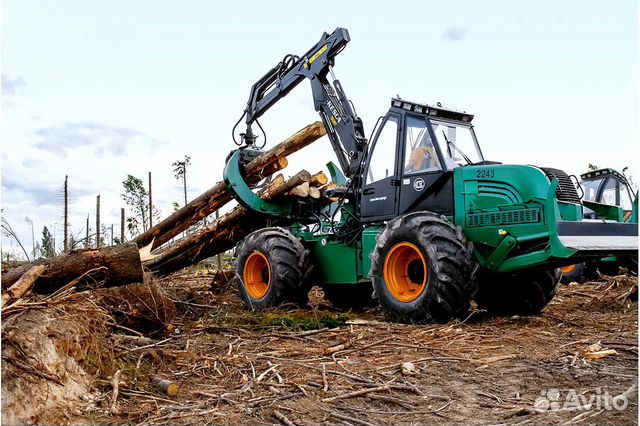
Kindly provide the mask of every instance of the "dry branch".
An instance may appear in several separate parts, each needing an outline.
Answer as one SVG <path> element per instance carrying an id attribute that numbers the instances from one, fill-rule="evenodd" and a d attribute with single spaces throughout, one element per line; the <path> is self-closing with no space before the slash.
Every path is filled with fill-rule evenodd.
<path id="1" fill-rule="evenodd" d="M 36 265 L 32 267 L 13 284 L 2 296 L 1 306 L 4 307 L 7 302 L 12 299 L 16 299 L 20 298 L 32 288 L 35 282 L 46 270 L 46 265 Z"/>

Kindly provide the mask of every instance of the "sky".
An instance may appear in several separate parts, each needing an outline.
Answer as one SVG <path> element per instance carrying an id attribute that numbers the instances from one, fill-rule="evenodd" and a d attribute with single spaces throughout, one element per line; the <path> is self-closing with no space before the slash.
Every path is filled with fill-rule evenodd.
<path id="1" fill-rule="evenodd" d="M 2 76 L 0 135 L 3 215 L 31 251 L 31 219 L 38 241 L 44 225 L 55 231 L 58 248 L 62 243 L 62 191 L 65 175 L 69 175 L 71 233 L 83 236 L 87 214 L 94 227 L 96 195 L 100 194 L 102 223 L 119 229 L 122 182 L 129 173 L 144 180 L 152 171 L 154 200 L 163 217 L 172 211 L 171 203 L 183 200 L 181 183 L 174 178 L 171 163 L 188 155 L 193 159 L 187 173 L 188 195 L 192 199 L 221 179 L 225 157 L 234 148 L 230 130 L 244 109 L 251 85 L 288 53 L 303 54 L 326 33 L 340 26 L 348 29 L 352 40 L 336 59 L 335 72 L 369 132 L 380 115 L 386 114 L 392 96 L 464 110 L 475 115 L 474 126 L 486 159 L 509 163 L 556 167 L 575 175 L 584 172 L 589 163 L 620 170 L 627 165 L 638 178 L 638 4 L 632 0 L 598 1 L 406 1 L 402 3 L 327 1 L 321 3 L 243 1 L 239 2 L 137 0 L 125 1 L 4 0 L 1 5 L 0 71 Z M 271 146 L 318 118 L 306 81 L 260 119 Z M 304 168 L 313 173 L 335 158 L 326 138 L 292 156 L 287 171 L 290 175 Z M 2 237 L 3 251 L 18 250 L 10 239 Z"/>

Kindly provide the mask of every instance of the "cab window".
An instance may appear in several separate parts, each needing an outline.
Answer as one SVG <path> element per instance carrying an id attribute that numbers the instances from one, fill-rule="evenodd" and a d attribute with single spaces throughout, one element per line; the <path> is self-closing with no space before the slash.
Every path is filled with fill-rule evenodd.
<path id="1" fill-rule="evenodd" d="M 617 182 L 614 178 L 609 178 L 606 183 L 602 193 L 601 199 L 601 203 L 614 206 L 618 205 L 618 203 L 616 195 L 617 191 Z"/>
<path id="2" fill-rule="evenodd" d="M 441 170 L 441 166 L 425 120 L 407 116 L 406 121 L 405 136 L 404 173 L 434 171 Z"/>
<path id="3" fill-rule="evenodd" d="M 373 149 L 365 183 L 367 184 L 379 181 L 394 175 L 396 147 L 398 128 L 398 119 L 394 116 L 390 116 L 385 122 L 380 132 L 375 144 L 372 148 Z"/>
<path id="4" fill-rule="evenodd" d="M 623 210 L 628 211 L 632 210 L 633 206 L 633 200 L 630 193 L 628 188 L 624 185 L 620 184 L 620 206 Z"/>
<path id="5" fill-rule="evenodd" d="M 583 181 L 582 184 L 584 192 L 584 201 L 597 202 L 598 191 L 602 183 L 602 179 Z"/>

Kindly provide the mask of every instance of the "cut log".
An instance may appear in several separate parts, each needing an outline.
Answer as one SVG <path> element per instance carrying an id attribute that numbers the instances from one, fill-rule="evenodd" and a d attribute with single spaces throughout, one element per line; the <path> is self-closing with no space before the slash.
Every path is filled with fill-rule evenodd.
<path id="1" fill-rule="evenodd" d="M 230 201 L 232 197 L 227 190 L 226 185 L 222 181 L 161 222 L 138 237 L 135 241 L 139 247 L 143 247 L 153 242 L 152 248 L 157 248 L 189 227 L 211 214 Z M 286 140 L 256 158 L 246 165 L 244 172 L 248 183 L 256 183 L 288 165 L 285 157 L 305 147 L 326 134 L 324 126 L 321 122 L 316 122 L 304 128 Z"/>
<path id="2" fill-rule="evenodd" d="M 178 244 L 167 249 L 158 254 L 150 261 L 144 265 L 152 271 L 163 274 L 175 271 L 205 258 L 232 248 L 236 242 L 252 231 L 264 226 L 266 222 L 266 218 L 254 215 L 241 206 L 237 206 L 205 228 L 183 240 Z M 303 170 L 281 184 L 276 184 L 276 179 L 261 192 L 261 198 L 269 200 L 283 195 L 302 183 L 308 183 L 311 174 Z"/>
<path id="3" fill-rule="evenodd" d="M 260 195 L 262 199 L 269 200 L 282 195 L 292 190 L 296 187 L 304 183 L 308 183 L 311 177 L 308 171 L 303 170 L 298 173 L 287 180 L 284 183 L 272 182 Z"/>
<path id="4" fill-rule="evenodd" d="M 7 292 L 2 294 L 1 307 L 4 307 L 7 302 L 12 299 L 19 299 L 31 289 L 36 281 L 46 270 L 46 266 L 42 265 L 34 265 L 8 289 Z"/>
<path id="5" fill-rule="evenodd" d="M 313 186 L 312 185 L 309 189 L 309 197 L 316 199 L 320 199 L 321 195 L 320 191 L 317 187 Z"/>
<path id="6" fill-rule="evenodd" d="M 129 244 L 107 247 L 100 249 L 85 249 L 68 253 L 38 262 L 38 265 L 42 265 L 47 269 L 35 280 L 33 291 L 37 293 L 50 293 L 58 289 L 89 271 L 95 269 L 99 271 L 99 280 L 102 286 L 114 286 L 143 281 L 143 272 L 138 247 L 133 243 Z M 3 274 L 2 279 L 3 287 L 14 285 L 7 279 L 15 277 Z M 86 278 L 90 280 L 91 276 Z"/>
<path id="7" fill-rule="evenodd" d="M 301 184 L 292 189 L 289 193 L 290 195 L 302 198 L 305 198 L 309 196 L 309 188 L 310 190 L 309 182 L 305 182 Z"/>
<path id="8" fill-rule="evenodd" d="M 172 396 L 177 396 L 179 392 L 180 386 L 179 384 L 173 381 L 155 376 L 150 376 L 150 380 L 155 387 L 163 392 L 167 395 Z"/>
<path id="9" fill-rule="evenodd" d="M 326 175 L 321 171 L 311 176 L 310 183 L 311 186 L 318 187 L 325 185 L 328 183 L 328 179 Z"/>

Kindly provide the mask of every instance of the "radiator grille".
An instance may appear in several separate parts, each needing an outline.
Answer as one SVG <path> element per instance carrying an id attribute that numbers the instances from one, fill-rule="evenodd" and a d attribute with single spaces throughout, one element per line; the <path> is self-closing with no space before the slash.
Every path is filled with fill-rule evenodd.
<path id="1" fill-rule="evenodd" d="M 466 218 L 467 226 L 472 227 L 492 226 L 513 224 L 532 223 L 536 223 L 540 221 L 540 210 L 537 208 L 531 208 L 529 209 L 523 209 L 502 211 L 492 212 L 467 214 Z"/>

